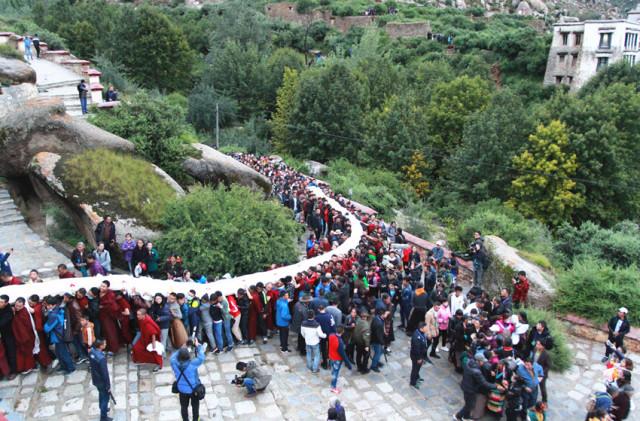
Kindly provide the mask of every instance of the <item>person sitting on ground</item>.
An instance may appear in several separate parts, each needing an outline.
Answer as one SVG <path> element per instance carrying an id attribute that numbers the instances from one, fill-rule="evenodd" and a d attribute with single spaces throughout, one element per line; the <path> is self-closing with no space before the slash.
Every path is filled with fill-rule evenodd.
<path id="1" fill-rule="evenodd" d="M 59 264 L 57 268 L 58 274 L 59 279 L 64 279 L 75 278 L 75 274 L 71 271 L 70 272 L 65 264 Z"/>
<path id="2" fill-rule="evenodd" d="M 247 363 L 241 361 L 236 364 L 236 370 L 243 372 L 242 379 L 244 381 L 237 386 L 244 386 L 247 390 L 245 397 L 254 397 L 259 391 L 263 391 L 268 385 L 272 379 L 272 375 L 268 373 L 266 367 L 257 365 L 256 361 L 250 361 Z"/>

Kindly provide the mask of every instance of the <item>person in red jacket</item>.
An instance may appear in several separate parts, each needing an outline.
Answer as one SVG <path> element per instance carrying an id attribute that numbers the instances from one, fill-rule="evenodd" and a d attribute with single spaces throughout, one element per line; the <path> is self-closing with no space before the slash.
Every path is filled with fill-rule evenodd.
<path id="1" fill-rule="evenodd" d="M 514 286 L 514 291 L 512 295 L 512 299 L 515 308 L 520 308 L 521 304 L 522 306 L 526 305 L 527 298 L 530 285 L 526 275 L 526 271 L 519 271 L 516 278 L 515 276 L 512 281 Z"/>
<path id="2" fill-rule="evenodd" d="M 331 366 L 332 373 L 331 392 L 338 394 L 342 391 L 337 386 L 338 378 L 341 367 L 344 361 L 344 363 L 350 371 L 352 366 L 350 361 L 345 352 L 345 346 L 342 337 L 344 330 L 344 326 L 338 326 L 335 333 L 330 334 L 328 340 L 328 354 Z"/>

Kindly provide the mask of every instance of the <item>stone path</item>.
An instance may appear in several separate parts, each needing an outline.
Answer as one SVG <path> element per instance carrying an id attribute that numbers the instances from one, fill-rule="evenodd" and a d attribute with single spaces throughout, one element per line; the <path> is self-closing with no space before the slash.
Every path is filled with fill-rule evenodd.
<path id="1" fill-rule="evenodd" d="M 307 372 L 304 359 L 295 353 L 284 355 L 277 350 L 277 339 L 273 337 L 268 344 L 241 348 L 217 356 L 209 355 L 200 370 L 201 379 L 208 392 L 200 407 L 202 420 L 250 420 L 263 419 L 286 420 L 325 420 L 329 400 L 333 395 L 329 390 L 330 372 L 325 370 L 316 375 Z M 409 387 L 408 339 L 400 331 L 388 363 L 379 374 L 361 375 L 343 368 L 339 385 L 344 390 L 339 397 L 346 408 L 348 420 L 409 420 L 434 421 L 447 420 L 462 404 L 459 386 L 460 375 L 455 374 L 444 358 L 435 361 L 435 365 L 423 368 L 421 374 L 426 382 L 419 391 Z M 85 366 L 69 376 L 34 373 L 8 381 L 0 382 L 0 409 L 5 410 L 9 420 L 26 420 L 69 421 L 98 419 L 97 393 L 91 385 L 90 377 Z M 169 366 L 154 374 L 149 366 L 137 366 L 128 361 L 125 352 L 120 352 L 109 364 L 113 391 L 117 404 L 110 415 L 119 421 L 171 421 L 180 419 L 178 399 L 170 391 L 174 378 Z M 602 365 L 598 361 L 601 356 L 601 345 L 574 338 L 572 345 L 578 365 L 564 374 L 552 373 L 548 385 L 550 396 L 549 420 L 583 420 L 585 400 L 590 391 L 601 386 Z M 274 372 L 273 380 L 267 390 L 251 400 L 244 398 L 244 390 L 230 384 L 237 361 L 252 358 L 269 364 Z M 640 403 L 637 395 L 633 400 L 636 409 Z"/>
<path id="2" fill-rule="evenodd" d="M 35 268 L 39 271 L 42 277 L 54 276 L 58 263 L 69 263 L 69 259 L 50 246 L 28 226 L 7 190 L 0 185 L 0 250 L 4 252 L 13 247 L 15 251 L 8 260 L 15 276 L 27 276 L 30 270 Z"/>
<path id="3" fill-rule="evenodd" d="M 32 68 L 36 71 L 37 79 L 36 83 L 41 97 L 54 97 L 61 98 L 64 102 L 68 114 L 74 116 L 81 116 L 82 114 L 76 86 L 82 78 L 79 75 L 60 65 L 48 60 L 41 59 L 39 60 L 33 60 L 31 64 Z M 90 98 L 88 100 L 90 104 Z"/>

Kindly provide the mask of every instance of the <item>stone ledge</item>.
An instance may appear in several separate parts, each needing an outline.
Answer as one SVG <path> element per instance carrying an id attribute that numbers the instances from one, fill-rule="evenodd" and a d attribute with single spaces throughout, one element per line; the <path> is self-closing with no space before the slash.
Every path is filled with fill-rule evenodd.
<path id="1" fill-rule="evenodd" d="M 98 108 L 101 109 L 110 109 L 115 108 L 115 107 L 120 105 L 120 101 L 111 101 L 107 102 L 102 102 L 97 105 Z"/>
<path id="2" fill-rule="evenodd" d="M 604 323 L 599 325 L 585 318 L 572 314 L 568 314 L 560 317 L 570 333 L 576 336 L 603 343 L 607 341 L 608 337 L 608 327 Z M 640 352 L 640 329 L 632 327 L 629 333 L 625 337 L 625 346 L 629 351 L 636 352 Z"/>
<path id="3" fill-rule="evenodd" d="M 89 76 L 101 76 L 102 73 L 96 69 L 90 68 L 85 73 Z"/>
<path id="4" fill-rule="evenodd" d="M 46 55 L 70 55 L 70 52 L 65 50 L 50 50 L 46 52 Z"/>
<path id="5" fill-rule="evenodd" d="M 61 62 L 62 65 L 69 64 L 71 65 L 76 64 L 80 64 L 84 65 L 86 64 L 90 64 L 90 61 L 86 60 L 78 59 L 74 59 L 70 60 L 66 60 Z"/>
<path id="6" fill-rule="evenodd" d="M 102 91 L 104 89 L 102 85 L 99 83 L 92 83 L 90 86 L 90 90 L 93 91 Z"/>

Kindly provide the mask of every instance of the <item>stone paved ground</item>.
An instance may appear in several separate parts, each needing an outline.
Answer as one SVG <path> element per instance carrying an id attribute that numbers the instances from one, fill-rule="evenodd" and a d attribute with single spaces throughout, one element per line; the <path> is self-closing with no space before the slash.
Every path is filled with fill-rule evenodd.
<path id="1" fill-rule="evenodd" d="M 304 360 L 295 353 L 283 355 L 277 350 L 277 339 L 273 338 L 268 344 L 255 347 L 240 347 L 230 353 L 217 356 L 209 355 L 200 370 L 201 378 L 207 389 L 207 395 L 201 406 L 201 420 L 239 419 L 244 420 L 266 419 L 283 420 L 324 420 L 328 401 L 332 395 L 329 391 L 330 374 L 328 370 L 314 376 L 306 370 Z M 427 380 L 419 392 L 408 386 L 410 366 L 407 357 L 408 340 L 400 331 L 388 363 L 380 374 L 372 373 L 365 376 L 343 369 L 340 384 L 343 389 L 340 398 L 346 407 L 349 420 L 448 420 L 461 404 L 461 394 L 458 384 L 460 378 L 444 359 L 436 360 L 435 366 L 426 366 L 420 374 Z M 33 374 L 21 376 L 10 382 L 0 382 L 0 409 L 7 412 L 9 420 L 35 420 L 78 421 L 98 419 L 97 393 L 91 385 L 88 371 L 84 368 L 69 376 Z M 171 421 L 180 419 L 178 400 L 171 392 L 172 374 L 168 366 L 158 373 L 152 373 L 151 367 L 135 365 L 128 361 L 125 353 L 121 352 L 110 362 L 113 390 L 117 403 L 111 415 L 117 420 Z M 573 344 L 577 365 L 565 374 L 552 373 L 548 386 L 550 393 L 550 420 L 582 420 L 584 415 L 584 402 L 590 391 L 601 384 L 602 365 L 598 361 L 601 356 L 601 345 L 574 338 Z M 244 391 L 229 384 L 235 373 L 235 361 L 255 358 L 272 366 L 274 371 L 274 379 L 267 390 L 253 399 L 244 399 Z M 636 395 L 634 402 L 636 409 L 640 403 Z"/>

